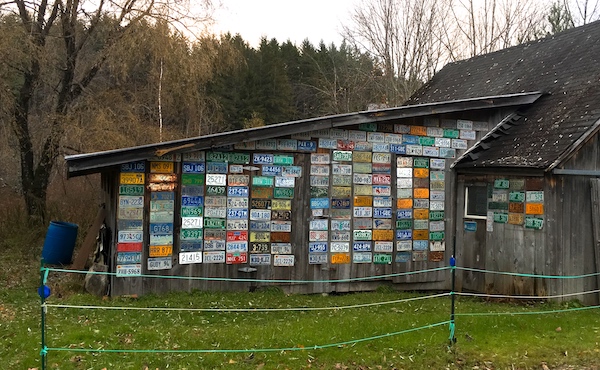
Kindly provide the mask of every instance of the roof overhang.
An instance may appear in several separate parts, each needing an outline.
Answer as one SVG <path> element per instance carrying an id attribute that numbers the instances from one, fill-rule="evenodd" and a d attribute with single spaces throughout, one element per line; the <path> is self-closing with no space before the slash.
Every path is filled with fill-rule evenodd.
<path id="1" fill-rule="evenodd" d="M 247 142 L 301 133 L 310 131 L 344 127 L 367 123 L 378 123 L 416 117 L 513 106 L 521 106 L 531 104 L 541 97 L 543 92 L 532 92 L 465 99 L 397 107 L 321 117 L 275 124 L 261 127 L 226 132 L 147 145 L 100 152 L 66 156 L 67 168 L 67 177 L 73 177 L 100 172 L 104 169 L 125 163 L 142 160 L 155 156 L 213 149 L 237 143 Z"/>

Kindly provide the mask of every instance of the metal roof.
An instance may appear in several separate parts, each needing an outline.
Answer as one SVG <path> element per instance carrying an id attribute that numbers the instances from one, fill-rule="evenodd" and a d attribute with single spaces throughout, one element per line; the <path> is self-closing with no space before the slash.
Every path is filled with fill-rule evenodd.
<path id="1" fill-rule="evenodd" d="M 101 172 L 105 169 L 125 163 L 142 160 L 155 156 L 162 156 L 166 154 L 183 153 L 202 150 L 209 150 L 237 143 L 280 137 L 310 131 L 351 126 L 366 123 L 378 123 L 394 121 L 402 119 L 449 113 L 513 106 L 521 106 L 532 104 L 544 94 L 540 91 L 480 97 L 421 104 L 327 116 L 276 124 L 260 127 L 226 132 L 159 143 L 92 153 L 66 156 L 67 168 L 67 176 L 71 177 Z"/>

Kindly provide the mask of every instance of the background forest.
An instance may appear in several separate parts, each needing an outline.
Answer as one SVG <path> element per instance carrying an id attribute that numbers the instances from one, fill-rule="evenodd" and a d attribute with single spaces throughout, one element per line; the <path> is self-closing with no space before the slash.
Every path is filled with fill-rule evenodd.
<path id="1" fill-rule="evenodd" d="M 532 40 L 595 20 L 600 14 L 599 1 L 475 0 L 364 0 L 351 14 L 349 23 L 341 25 L 345 41 L 340 45 L 313 44 L 307 40 L 299 45 L 284 40 L 262 39 L 256 48 L 239 35 L 215 35 L 197 30 L 210 23 L 215 4 L 208 0 L 194 6 L 178 0 L 167 0 L 159 3 L 145 0 L 96 1 L 60 0 L 48 1 L 0 0 L 0 204 L 5 209 L 22 209 L 24 217 L 39 224 L 78 207 L 78 202 L 89 205 L 97 193 L 97 182 L 84 179 L 66 182 L 61 158 L 65 155 L 112 149 L 308 118 L 363 110 L 374 103 L 376 107 L 399 105 L 446 63 L 489 52 Z"/>

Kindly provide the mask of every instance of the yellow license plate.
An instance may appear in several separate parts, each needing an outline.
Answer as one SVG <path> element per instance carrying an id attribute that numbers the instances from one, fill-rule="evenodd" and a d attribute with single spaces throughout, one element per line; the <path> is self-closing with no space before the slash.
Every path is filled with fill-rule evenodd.
<path id="1" fill-rule="evenodd" d="M 128 185 L 131 184 L 144 184 L 144 174 L 142 173 L 120 173 L 120 184 L 124 184 Z"/>
<path id="2" fill-rule="evenodd" d="M 152 257 L 164 257 L 171 256 L 172 254 L 172 246 L 168 245 L 169 246 L 149 246 L 149 256 Z"/>

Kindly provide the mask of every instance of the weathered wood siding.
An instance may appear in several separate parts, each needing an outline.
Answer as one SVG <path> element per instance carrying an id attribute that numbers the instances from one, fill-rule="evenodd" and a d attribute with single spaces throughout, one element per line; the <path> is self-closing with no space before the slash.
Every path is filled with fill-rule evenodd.
<path id="1" fill-rule="evenodd" d="M 294 156 L 294 165 L 302 167 L 302 176 L 296 180 L 292 202 L 292 249 L 295 261 L 293 266 L 279 267 L 273 265 L 253 266 L 257 271 L 245 272 L 241 269 L 249 264 L 179 264 L 177 256 L 181 219 L 179 212 L 181 197 L 179 189 L 175 191 L 174 243 L 171 269 L 152 271 L 142 268 L 142 274 L 158 277 L 111 277 L 111 294 L 116 295 L 163 293 L 171 291 L 208 290 L 252 290 L 263 286 L 276 285 L 291 293 L 346 292 L 372 290 L 383 284 L 391 285 L 400 290 L 450 290 L 450 270 L 440 270 L 427 273 L 407 274 L 390 278 L 386 275 L 411 272 L 448 266 L 454 250 L 455 229 L 461 231 L 462 223 L 453 215 L 459 215 L 462 208 L 460 200 L 464 192 L 450 167 L 453 159 L 446 159 L 445 166 L 445 250 L 443 261 L 409 261 L 400 263 L 382 264 L 371 263 L 321 264 L 308 264 L 309 222 L 313 217 L 310 205 L 310 180 L 311 158 L 310 153 L 286 153 Z M 499 122 L 509 111 L 487 111 L 459 117 L 435 116 L 433 122 L 454 121 L 458 118 L 479 121 L 480 126 L 476 133 L 476 140 L 469 139 L 471 145 Z M 119 171 L 103 173 L 103 187 L 106 191 L 108 218 L 108 226 L 114 231 L 117 227 Z M 462 244 L 470 241 L 460 240 L 460 232 L 457 248 L 460 263 L 463 257 L 478 266 L 487 260 L 492 261 L 491 252 L 484 249 L 476 259 L 472 253 L 463 253 Z M 396 154 L 392 154 L 391 167 L 393 210 L 396 211 Z M 149 234 L 145 229 L 141 262 L 144 267 L 148 258 Z M 147 191 L 144 200 L 144 225 L 148 226 L 150 214 L 150 197 Z M 111 271 L 115 271 L 117 235 L 113 232 Z M 403 125 L 420 125 L 427 127 L 421 117 L 396 122 Z M 458 280 L 466 287 L 476 285 L 476 273 L 466 279 Z M 342 280 L 385 275 L 381 279 L 347 282 Z M 478 229 L 477 238 L 486 239 L 485 222 Z M 457 158 L 465 149 L 457 149 Z M 181 175 L 181 169 L 176 167 L 175 172 Z M 260 281 L 243 281 L 248 279 L 256 279 Z M 301 280 L 291 283 L 282 281 Z M 391 220 L 394 226 L 395 219 L 394 215 Z M 396 250 L 394 237 L 394 258 Z M 163 276 L 173 276 L 165 280 Z"/>
<path id="2" fill-rule="evenodd" d="M 596 242 L 593 235 L 592 198 L 590 183 L 591 175 L 558 175 L 548 173 L 543 177 L 508 175 L 506 171 L 502 173 L 482 175 L 460 175 L 458 181 L 457 206 L 457 264 L 465 267 L 495 271 L 563 277 L 593 274 L 598 272 L 595 256 Z M 473 220 L 464 218 L 465 187 L 472 185 L 492 185 L 496 179 L 523 179 L 543 180 L 544 200 L 544 227 L 540 230 L 529 229 L 521 225 L 493 222 L 493 232 L 486 231 L 486 220 Z M 567 295 L 564 300 L 577 299 L 588 304 L 598 304 L 598 294 L 582 294 L 599 288 L 596 276 L 581 278 L 537 278 L 464 271 L 459 274 L 459 286 L 465 290 L 496 294 L 549 296 Z M 600 169 L 599 144 L 597 134 L 583 146 L 562 168 L 579 170 L 596 171 Z M 465 220 L 477 222 L 477 232 L 466 232 L 462 226 Z"/>

